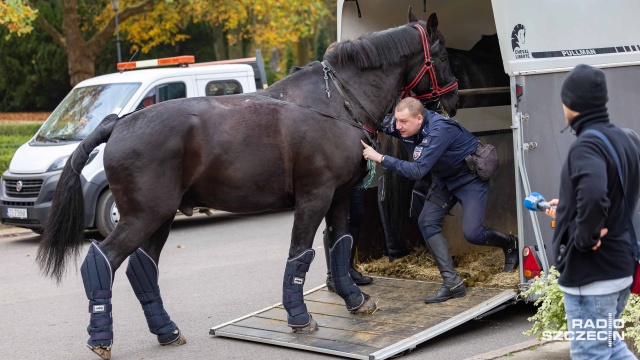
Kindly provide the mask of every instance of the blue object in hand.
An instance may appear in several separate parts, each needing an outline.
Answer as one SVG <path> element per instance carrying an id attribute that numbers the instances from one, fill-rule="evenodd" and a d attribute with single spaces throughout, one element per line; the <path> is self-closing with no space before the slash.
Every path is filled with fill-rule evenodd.
<path id="1" fill-rule="evenodd" d="M 531 192 L 524 200 L 524 205 L 528 210 L 535 211 L 544 211 L 552 208 L 542 195 L 536 192 Z"/>

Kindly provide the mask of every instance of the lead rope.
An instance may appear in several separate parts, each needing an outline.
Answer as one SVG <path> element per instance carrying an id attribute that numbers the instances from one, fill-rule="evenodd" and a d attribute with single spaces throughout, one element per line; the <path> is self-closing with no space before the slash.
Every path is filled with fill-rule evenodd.
<path id="1" fill-rule="evenodd" d="M 375 164 L 371 159 L 367 159 L 367 171 L 370 173 L 365 178 L 362 183 L 362 184 L 358 186 L 358 189 L 366 189 L 370 187 L 375 177 L 376 172 L 375 169 Z"/>

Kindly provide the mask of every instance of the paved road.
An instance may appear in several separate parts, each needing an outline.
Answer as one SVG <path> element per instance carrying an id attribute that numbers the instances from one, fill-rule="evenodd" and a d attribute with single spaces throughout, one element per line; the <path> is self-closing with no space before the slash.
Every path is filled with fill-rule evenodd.
<path id="1" fill-rule="evenodd" d="M 180 347 L 160 347 L 148 331 L 143 314 L 126 278 L 123 267 L 115 275 L 113 304 L 115 341 L 113 359 L 320 359 L 328 356 L 237 340 L 210 337 L 209 328 L 271 305 L 280 301 L 282 278 L 293 218 L 291 211 L 259 215 L 243 216 L 222 213 L 209 218 L 201 216 L 179 219 L 175 223 L 160 262 L 160 284 L 167 310 L 188 339 L 188 343 Z M 0 343 L 0 357 L 6 359 L 98 359 L 85 347 L 88 302 L 85 296 L 79 270 L 72 265 L 62 283 L 58 285 L 40 275 L 34 261 L 39 237 L 29 235 L 18 237 L 0 237 L 0 321 L 4 338 Z M 531 326 L 525 319 L 534 313 L 530 306 L 523 304 L 510 307 L 481 321 L 472 321 L 421 346 L 402 359 L 462 359 L 527 340 L 521 332 Z M 325 266 L 320 230 L 314 244 L 317 254 L 307 278 L 307 290 L 324 282 Z M 80 264 L 87 249 L 86 243 L 81 250 Z"/>

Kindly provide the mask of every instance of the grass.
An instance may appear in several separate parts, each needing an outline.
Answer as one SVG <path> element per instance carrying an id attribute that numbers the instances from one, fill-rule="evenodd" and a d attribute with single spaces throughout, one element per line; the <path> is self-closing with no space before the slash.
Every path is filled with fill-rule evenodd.
<path id="1" fill-rule="evenodd" d="M 23 144 L 33 137 L 42 124 L 38 123 L 26 123 L 26 124 L 11 122 L 13 123 L 0 123 L 0 174 L 4 173 L 8 168 L 11 160 L 16 150 Z"/>

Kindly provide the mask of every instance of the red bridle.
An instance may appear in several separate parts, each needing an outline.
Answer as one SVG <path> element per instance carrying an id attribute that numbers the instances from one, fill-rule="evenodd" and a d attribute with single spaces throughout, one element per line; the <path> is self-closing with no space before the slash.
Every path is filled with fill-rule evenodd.
<path id="1" fill-rule="evenodd" d="M 427 72 L 429 73 L 431 87 L 431 91 L 432 92 L 420 95 L 413 95 L 414 98 L 419 99 L 428 99 L 426 100 L 437 98 L 443 94 L 457 89 L 458 85 L 457 79 L 442 89 L 438 83 L 436 76 L 434 67 L 431 61 L 430 50 L 427 33 L 425 29 L 419 24 L 415 24 L 414 27 L 417 28 L 420 33 L 423 47 L 425 62 L 411 83 L 403 88 L 403 93 L 402 98 L 410 96 L 411 90 L 417 86 Z"/>

